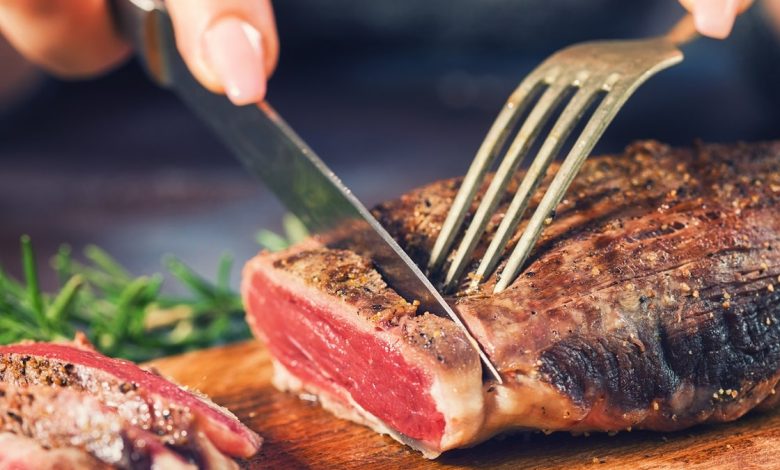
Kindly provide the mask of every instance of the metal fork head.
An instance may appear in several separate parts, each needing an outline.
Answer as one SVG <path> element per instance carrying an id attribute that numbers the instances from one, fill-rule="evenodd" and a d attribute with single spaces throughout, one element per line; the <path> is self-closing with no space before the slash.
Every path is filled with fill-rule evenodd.
<path id="1" fill-rule="evenodd" d="M 610 122 L 632 93 L 646 80 L 658 72 L 681 61 L 682 53 L 669 38 L 624 41 L 602 41 L 578 44 L 556 52 L 528 75 L 511 95 L 490 129 L 464 179 L 433 248 L 429 262 L 429 272 L 434 273 L 443 267 L 455 241 L 463 230 L 464 220 L 477 192 L 512 129 L 526 111 L 530 111 L 504 155 L 453 255 L 444 280 L 445 289 L 450 290 L 458 285 L 464 271 L 472 262 L 471 258 L 519 165 L 529 153 L 540 131 L 551 118 L 555 109 L 564 106 L 549 134 L 545 138 L 517 190 L 472 279 L 475 284 L 490 276 L 501 258 L 535 191 L 561 147 L 588 109 L 600 100 L 581 133 L 577 138 L 527 225 L 498 279 L 494 292 L 503 291 L 517 276 L 548 220 L 584 161 Z"/>

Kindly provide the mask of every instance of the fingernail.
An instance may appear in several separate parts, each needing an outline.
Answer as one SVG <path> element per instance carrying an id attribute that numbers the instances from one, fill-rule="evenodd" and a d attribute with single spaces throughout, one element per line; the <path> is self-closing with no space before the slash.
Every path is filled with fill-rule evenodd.
<path id="1" fill-rule="evenodd" d="M 694 4 L 694 19 L 697 30 L 703 35 L 715 38 L 722 39 L 726 38 L 730 33 L 733 27 L 739 5 L 739 0 L 696 0 Z"/>
<path id="2" fill-rule="evenodd" d="M 266 88 L 266 78 L 263 63 L 263 54 L 261 42 L 261 36 L 258 30 L 246 22 L 234 17 L 224 17 L 207 29 L 204 35 L 204 47 L 207 62 L 223 86 L 229 99 L 236 105 L 243 105 L 260 102 L 264 97 Z"/>

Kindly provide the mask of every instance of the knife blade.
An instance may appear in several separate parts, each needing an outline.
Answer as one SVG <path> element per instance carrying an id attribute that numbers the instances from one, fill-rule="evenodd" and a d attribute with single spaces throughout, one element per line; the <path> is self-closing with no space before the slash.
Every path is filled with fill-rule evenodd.
<path id="1" fill-rule="evenodd" d="M 389 285 L 406 299 L 419 301 L 420 307 L 433 313 L 448 316 L 463 331 L 473 348 L 478 352 L 484 368 L 492 379 L 502 384 L 501 376 L 459 315 L 445 300 L 419 268 L 358 199 L 274 110 L 268 103 L 239 107 L 232 104 L 226 97 L 215 94 L 204 88 L 191 74 L 176 48 L 171 20 L 161 0 L 117 0 L 112 3 L 113 14 L 120 32 L 134 44 L 149 73 L 159 84 L 174 91 L 184 103 L 210 127 L 251 173 L 260 179 L 305 226 L 328 246 L 350 249 L 371 258 Z"/>

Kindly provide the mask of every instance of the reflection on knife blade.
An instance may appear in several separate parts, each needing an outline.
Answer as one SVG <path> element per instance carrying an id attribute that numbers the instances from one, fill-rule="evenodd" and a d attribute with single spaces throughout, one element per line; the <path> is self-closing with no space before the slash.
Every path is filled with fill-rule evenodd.
<path id="1" fill-rule="evenodd" d="M 472 345 L 479 353 L 485 368 L 492 378 L 501 384 L 501 376 L 454 309 L 446 302 L 427 278 L 378 222 L 340 180 L 291 129 L 266 102 L 258 106 L 236 107 L 224 97 L 213 94 L 201 86 L 192 76 L 177 52 L 170 20 L 158 2 L 131 3 L 127 0 L 122 0 L 114 3 L 117 20 L 124 33 L 134 41 L 149 65 L 150 72 L 160 82 L 177 93 L 181 99 L 213 129 L 251 173 L 259 177 L 304 224 L 327 244 L 350 249 L 373 260 L 389 285 L 406 299 L 419 301 L 421 308 L 437 314 L 446 314 L 463 330 Z"/>

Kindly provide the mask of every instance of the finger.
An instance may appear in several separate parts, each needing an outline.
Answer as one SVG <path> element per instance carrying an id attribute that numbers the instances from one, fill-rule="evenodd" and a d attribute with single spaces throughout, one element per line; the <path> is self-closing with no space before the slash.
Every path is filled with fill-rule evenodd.
<path id="1" fill-rule="evenodd" d="M 58 75 L 68 77 L 80 77 L 94 75 L 105 71 L 120 62 L 128 56 L 130 48 L 118 35 L 113 27 L 105 0 L 0 0 L 0 32 L 7 37 L 10 43 L 31 61 Z"/>
<path id="2" fill-rule="evenodd" d="M 193 75 L 206 87 L 218 93 L 224 92 L 235 104 L 242 105 L 263 101 L 266 90 L 266 82 L 272 73 L 278 60 L 279 44 L 270 0 L 168 0 L 167 5 L 173 20 L 178 48 Z"/>
<path id="3" fill-rule="evenodd" d="M 728 36 L 731 32 L 737 15 L 746 9 L 751 5 L 752 0 L 680 0 L 684 7 L 690 11 L 693 15 L 696 28 L 703 35 L 715 38 L 722 39 Z"/>

